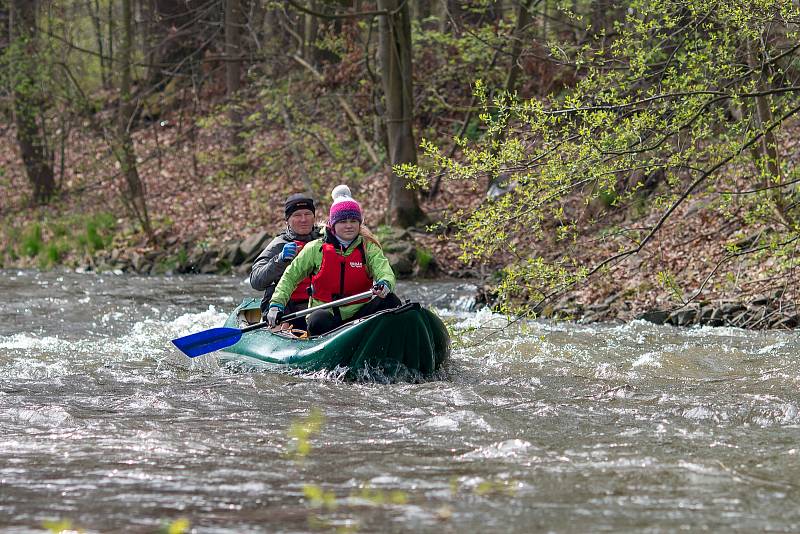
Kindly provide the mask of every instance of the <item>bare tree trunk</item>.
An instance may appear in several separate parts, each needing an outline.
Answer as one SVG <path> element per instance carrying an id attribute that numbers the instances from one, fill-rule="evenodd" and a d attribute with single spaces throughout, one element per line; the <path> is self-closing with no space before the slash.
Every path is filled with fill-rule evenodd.
<path id="1" fill-rule="evenodd" d="M 114 12 L 114 2 L 109 0 L 107 14 L 108 28 L 107 52 L 108 64 L 113 67 L 114 64 L 114 36 L 116 33 L 116 28 Z M 113 68 L 111 67 L 112 71 L 109 76 L 113 76 Z"/>
<path id="2" fill-rule="evenodd" d="M 412 16 L 420 23 L 421 23 L 431 16 L 431 0 L 417 0 L 413 2 L 410 2 L 412 11 Z"/>
<path id="3" fill-rule="evenodd" d="M 251 4 L 249 14 L 245 17 L 248 22 L 248 30 L 250 33 L 250 39 L 253 43 L 255 49 L 260 52 L 264 50 L 266 44 L 265 39 L 265 31 L 267 19 L 267 6 L 261 2 L 255 2 Z"/>
<path id="4" fill-rule="evenodd" d="M 519 58 L 521 54 L 522 46 L 522 36 L 525 29 L 530 23 L 531 19 L 529 10 L 532 0 L 520 0 L 518 5 L 516 26 L 512 36 L 513 41 L 511 53 L 511 65 L 505 83 L 505 90 L 509 93 L 513 93 L 516 88 L 516 83 L 520 73 Z"/>
<path id="5" fill-rule="evenodd" d="M 276 9 L 273 4 L 268 4 L 274 8 L 268 9 L 265 25 L 267 29 L 266 35 L 269 35 L 270 46 L 274 47 L 279 50 L 285 50 L 296 53 L 302 52 L 302 36 L 295 31 L 296 25 L 294 19 L 294 12 L 278 8 Z M 276 65 L 273 61 L 267 64 L 274 69 Z"/>
<path id="6" fill-rule="evenodd" d="M 450 21 L 449 0 L 436 0 L 436 15 L 438 19 L 439 24 L 439 28 L 438 28 L 441 33 L 445 33 L 450 25 Z"/>
<path id="7" fill-rule="evenodd" d="M 627 10 L 625 4 L 612 0 L 591 0 L 589 12 L 589 31 L 584 35 L 578 35 L 576 32 L 576 41 L 590 39 L 594 39 L 598 40 L 599 46 L 604 49 L 610 43 L 609 36 L 615 33 L 615 23 L 624 21 Z"/>
<path id="8" fill-rule="evenodd" d="M 791 222 L 787 219 L 787 214 L 785 198 L 781 187 L 785 182 L 780 163 L 780 156 L 777 149 L 777 140 L 773 131 L 768 131 L 763 135 L 758 144 L 754 145 L 752 149 L 754 161 L 757 167 L 764 165 L 765 182 L 763 187 L 774 187 L 771 195 L 775 213 L 784 224 L 791 227 Z M 764 80 L 760 67 L 760 60 L 758 50 L 758 44 L 749 39 L 747 44 L 748 64 L 753 70 L 756 86 L 759 92 L 764 93 L 770 88 Z M 768 95 L 761 94 L 755 97 L 755 123 L 758 128 L 762 128 L 772 123 L 774 119 Z"/>
<path id="9" fill-rule="evenodd" d="M 316 16 L 305 13 L 302 58 L 312 66 L 317 66 L 317 53 L 316 42 L 319 29 L 319 22 Z M 317 0 L 310 3 L 310 9 L 316 12 L 319 8 Z"/>
<path id="10" fill-rule="evenodd" d="M 545 42 L 548 40 L 549 16 L 549 0 L 543 0 L 542 15 L 541 35 L 540 37 L 543 42 Z"/>
<path id="11" fill-rule="evenodd" d="M 202 55 L 212 41 L 216 42 L 215 36 L 219 27 L 225 26 L 221 16 L 227 9 L 227 1 L 217 0 L 151 0 L 154 15 L 151 50 L 148 51 L 149 63 L 146 86 L 159 90 L 163 89 L 177 75 L 192 76 L 199 68 Z"/>
<path id="12" fill-rule="evenodd" d="M 138 220 L 149 239 L 153 240 L 153 234 L 146 203 L 146 191 L 138 173 L 134 144 L 130 130 L 135 111 L 131 92 L 132 78 L 133 16 L 131 0 L 122 0 L 122 33 L 119 53 L 120 85 L 120 101 L 117 118 L 117 133 L 114 142 L 116 156 L 127 184 L 127 202 L 134 215 Z"/>
<path id="13" fill-rule="evenodd" d="M 4 53 L 9 43 L 11 29 L 10 24 L 10 7 L 5 0 L 1 0 L 0 3 L 0 53 Z"/>
<path id="14" fill-rule="evenodd" d="M 378 8 L 394 14 L 381 16 L 379 25 L 381 70 L 386 109 L 385 119 L 387 132 L 387 151 L 391 166 L 417 163 L 416 144 L 412 131 L 413 111 L 412 55 L 411 44 L 410 19 L 408 4 L 403 0 L 378 0 Z M 389 210 L 387 216 L 388 222 L 393 225 L 403 227 L 418 225 L 426 219 L 419 205 L 415 191 L 406 188 L 405 180 L 397 175 L 392 168 L 389 186 Z"/>
<path id="15" fill-rule="evenodd" d="M 230 123 L 230 144 L 236 155 L 243 153 L 243 146 L 241 137 L 242 125 L 242 118 L 238 103 L 236 101 L 237 93 L 240 88 L 241 64 L 241 55 L 242 9 L 241 0 L 226 0 L 225 23 L 226 76 L 226 89 L 228 100 L 228 115 Z"/>
<path id="16" fill-rule="evenodd" d="M 600 47 L 605 49 L 606 37 L 605 32 L 608 21 L 608 10 L 613 6 L 610 6 L 608 0 L 592 0 L 591 4 L 590 23 L 592 37 L 600 39 Z"/>
<path id="17" fill-rule="evenodd" d="M 364 136 L 360 119 L 344 97 L 336 93 L 335 97 L 353 126 L 355 132 L 360 144 L 367 152 L 374 165 L 379 166 L 381 161 L 373 148 Z M 299 56 L 293 56 L 296 61 L 311 72 L 320 83 L 324 82 L 324 77 L 321 73 Z M 287 127 L 290 131 L 291 129 L 287 121 Z"/>
<path id="18" fill-rule="evenodd" d="M 39 3 L 29 0 L 13 0 L 11 4 L 10 27 L 13 41 L 12 46 L 17 47 L 15 53 L 18 57 L 13 62 L 13 109 L 17 140 L 20 151 L 33 192 L 32 199 L 34 203 L 46 203 L 55 194 L 55 182 L 52 164 L 52 156 L 47 149 L 46 141 L 39 125 L 43 112 L 43 102 L 36 93 L 36 43 L 36 13 Z"/>
<path id="19" fill-rule="evenodd" d="M 104 52 L 104 44 L 102 28 L 100 17 L 100 5 L 99 0 L 86 0 L 86 8 L 90 16 L 95 34 L 95 39 L 97 44 L 98 50 L 100 69 L 101 82 L 104 89 L 109 89 L 110 87 L 107 64 Z"/>
<path id="20" fill-rule="evenodd" d="M 504 87 L 505 93 L 512 94 L 515 92 L 517 83 L 521 70 L 519 63 L 519 59 L 521 54 L 524 30 L 531 23 L 531 18 L 529 10 L 533 0 L 520 0 L 518 4 L 516 25 L 512 37 L 511 64 L 508 71 Z M 502 181 L 502 177 L 490 172 L 487 182 L 487 191 L 497 184 Z M 502 143 L 505 138 L 505 128 L 497 134 L 496 139 L 498 146 Z M 492 154 L 496 154 L 497 150 L 492 148 Z"/>

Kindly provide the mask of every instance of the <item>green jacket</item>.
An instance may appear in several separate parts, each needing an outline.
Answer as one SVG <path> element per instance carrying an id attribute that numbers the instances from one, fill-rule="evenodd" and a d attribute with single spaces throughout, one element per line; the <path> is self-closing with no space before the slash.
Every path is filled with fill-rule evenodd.
<path id="1" fill-rule="evenodd" d="M 271 299 L 270 304 L 286 305 L 291 294 L 302 279 L 318 273 L 322 262 L 322 245 L 325 241 L 325 237 L 307 243 L 288 266 L 277 285 Z M 396 284 L 396 279 L 390 264 L 380 247 L 371 241 L 364 241 L 365 247 L 367 271 L 374 282 L 384 280 L 389 284 L 390 290 L 394 291 Z M 339 308 L 342 319 L 346 320 L 353 316 L 365 303 L 343 306 Z M 349 256 L 358 245 L 363 241 L 363 237 L 359 235 L 344 252 L 344 257 Z M 309 308 L 323 303 L 310 297 Z M 341 250 L 337 247 L 337 252 L 341 254 Z"/>

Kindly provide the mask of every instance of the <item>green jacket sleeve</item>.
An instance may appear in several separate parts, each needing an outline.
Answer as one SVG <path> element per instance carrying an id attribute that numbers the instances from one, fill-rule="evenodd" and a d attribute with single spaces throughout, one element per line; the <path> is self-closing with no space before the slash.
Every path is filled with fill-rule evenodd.
<path id="1" fill-rule="evenodd" d="M 293 291 L 302 280 L 315 272 L 321 264 L 322 257 L 321 246 L 322 241 L 318 239 L 310 242 L 306 244 L 285 270 L 276 287 L 269 304 L 278 304 L 285 307 Z"/>
<path id="2" fill-rule="evenodd" d="M 367 265 L 369 272 L 373 279 L 374 283 L 382 280 L 387 281 L 392 292 L 396 287 L 396 278 L 394 273 L 388 260 L 379 246 L 374 243 L 369 241 L 365 241 L 365 249 L 367 257 Z"/>

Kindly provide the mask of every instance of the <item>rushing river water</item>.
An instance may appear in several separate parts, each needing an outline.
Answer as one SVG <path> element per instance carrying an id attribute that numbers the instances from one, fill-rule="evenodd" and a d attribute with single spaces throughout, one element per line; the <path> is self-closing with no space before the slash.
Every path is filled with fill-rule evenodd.
<path id="1" fill-rule="evenodd" d="M 0 525 L 2 532 L 44 532 L 55 523 L 89 532 L 152 532 L 188 524 L 194 532 L 301 532 L 339 529 L 355 532 L 705 531 L 800 531 L 800 344 L 794 332 L 747 332 L 728 328 L 678 329 L 638 322 L 624 325 L 514 324 L 502 331 L 503 317 L 464 311 L 470 287 L 454 283 L 402 283 L 398 293 L 435 308 L 454 330 L 455 351 L 441 379 L 422 383 L 350 383 L 331 377 L 221 368 L 213 355 L 190 360 L 171 347 L 170 339 L 220 324 L 241 296 L 253 294 L 239 277 L 152 277 L 4 271 L 0 273 Z"/>

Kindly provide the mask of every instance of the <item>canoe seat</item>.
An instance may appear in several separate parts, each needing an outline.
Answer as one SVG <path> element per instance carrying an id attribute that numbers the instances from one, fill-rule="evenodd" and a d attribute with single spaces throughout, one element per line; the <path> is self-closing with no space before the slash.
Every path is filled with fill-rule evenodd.
<path id="1" fill-rule="evenodd" d="M 262 317 L 260 308 L 251 309 L 246 309 L 240 310 L 239 315 L 240 321 L 242 320 L 249 325 L 255 324 L 261 322 Z"/>

